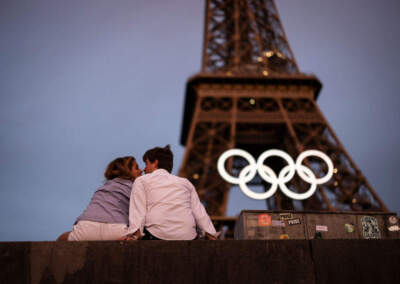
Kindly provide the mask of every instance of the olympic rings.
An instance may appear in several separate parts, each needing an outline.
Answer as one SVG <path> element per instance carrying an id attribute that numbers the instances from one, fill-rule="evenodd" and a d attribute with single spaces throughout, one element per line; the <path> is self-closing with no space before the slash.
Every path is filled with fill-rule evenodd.
<path id="1" fill-rule="evenodd" d="M 244 194 L 251 198 L 259 200 L 269 198 L 275 193 L 279 186 L 280 190 L 287 196 L 293 199 L 300 200 L 307 199 L 315 193 L 318 184 L 326 183 L 333 175 L 333 164 L 329 157 L 323 152 L 316 150 L 309 150 L 305 151 L 299 155 L 295 162 L 287 153 L 281 150 L 273 149 L 265 151 L 261 154 L 256 162 L 252 155 L 245 150 L 237 149 L 232 149 L 223 153 L 218 160 L 217 167 L 218 171 L 222 178 L 230 183 L 238 185 Z M 316 178 L 314 172 L 302 164 L 303 160 L 310 156 L 315 156 L 320 158 L 328 165 L 328 173 L 322 178 Z M 225 169 L 225 161 L 232 156 L 240 156 L 247 160 L 249 164 L 243 168 L 238 177 L 231 176 Z M 296 172 L 303 180 L 311 184 L 310 188 L 305 193 L 296 193 L 290 190 L 286 185 L 294 176 Z M 253 179 L 257 172 L 263 180 L 264 180 L 272 185 L 265 193 L 257 193 L 249 189 L 247 183 Z M 264 161 L 271 156 L 277 156 L 283 159 L 287 162 L 287 166 L 282 169 L 278 175 L 269 167 L 264 165 Z"/>

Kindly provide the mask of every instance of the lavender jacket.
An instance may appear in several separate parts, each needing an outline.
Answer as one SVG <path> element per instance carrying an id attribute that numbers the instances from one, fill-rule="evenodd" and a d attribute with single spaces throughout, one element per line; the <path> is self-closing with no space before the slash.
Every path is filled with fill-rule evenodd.
<path id="1" fill-rule="evenodd" d="M 129 208 L 130 196 L 132 188 L 132 181 L 119 178 L 113 178 L 115 179 L 105 181 L 107 182 L 95 192 L 87 208 L 76 220 L 75 224 L 82 220 L 106 223 L 129 224 L 128 215 L 129 217 Z"/>

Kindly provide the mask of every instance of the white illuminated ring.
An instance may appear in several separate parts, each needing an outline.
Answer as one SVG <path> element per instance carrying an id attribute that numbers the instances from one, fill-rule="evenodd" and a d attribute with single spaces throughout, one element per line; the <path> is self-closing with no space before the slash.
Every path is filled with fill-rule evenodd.
<path id="1" fill-rule="evenodd" d="M 258 170 L 262 168 L 264 161 L 268 158 L 272 156 L 276 156 L 280 157 L 286 161 L 288 163 L 289 171 L 288 175 L 284 177 L 284 181 L 285 183 L 292 179 L 295 174 L 296 168 L 293 159 L 285 152 L 281 150 L 271 149 L 261 154 L 257 161 L 257 168 L 260 176 L 266 181 L 270 183 L 274 183 L 279 181 L 277 180 L 275 181 L 268 176 L 262 171 Z"/>
<path id="2" fill-rule="evenodd" d="M 324 153 L 320 151 L 314 150 L 308 150 L 306 151 L 305 151 L 299 155 L 296 161 L 296 168 L 299 175 L 303 180 L 309 183 L 313 183 L 314 179 L 317 184 L 327 183 L 326 182 L 332 177 L 333 173 L 333 164 L 329 157 Z M 309 156 L 316 156 L 320 158 L 327 164 L 328 168 L 328 173 L 323 177 L 315 180 L 315 175 L 314 178 L 310 178 L 305 175 L 302 169 L 306 168 L 305 167 L 301 165 L 302 161 Z"/>
<path id="3" fill-rule="evenodd" d="M 308 198 L 313 195 L 317 188 L 317 183 L 315 182 L 311 182 L 311 186 L 308 191 L 307 191 L 303 193 L 297 193 L 293 192 L 286 186 L 285 181 L 284 183 L 282 179 L 280 179 L 279 185 L 282 192 L 287 196 L 293 199 L 299 200 L 303 200 Z M 308 168 L 302 165 L 301 166 L 303 171 L 305 172 L 315 180 L 315 176 L 313 172 Z M 280 175 L 284 176 L 286 171 L 287 166 L 281 170 L 279 177 Z"/>
<path id="4" fill-rule="evenodd" d="M 243 178 L 251 169 L 256 167 L 249 165 L 248 165 L 240 172 L 239 177 L 239 184 L 240 188 L 244 194 L 254 199 L 260 200 L 269 198 L 270 197 L 276 192 L 278 185 L 278 183 L 276 182 L 272 184 L 269 190 L 263 193 L 257 193 L 249 189 L 246 183 Z M 272 169 L 264 165 L 262 167 L 263 171 L 267 172 L 271 177 L 277 181 L 276 175 L 275 174 Z"/>
<path id="5" fill-rule="evenodd" d="M 239 149 L 232 149 L 223 153 L 218 160 L 217 168 L 222 178 L 231 183 L 239 185 L 242 192 L 251 198 L 259 200 L 271 197 L 276 191 L 278 186 L 285 195 L 293 199 L 299 200 L 303 200 L 313 195 L 317 189 L 317 185 L 327 182 L 333 176 L 333 164 L 327 155 L 320 151 L 316 150 L 308 150 L 300 154 L 295 162 L 285 151 L 273 149 L 268 150 L 261 154 L 257 161 L 246 151 Z M 302 161 L 309 156 L 315 156 L 320 158 L 328 165 L 328 172 L 323 178 L 317 178 L 312 170 L 302 164 Z M 232 156 L 241 156 L 249 162 L 248 166 L 244 167 L 237 178 L 230 175 L 225 169 L 225 161 Z M 296 171 L 303 180 L 311 184 L 307 192 L 301 193 L 292 192 L 285 184 L 294 177 Z M 264 180 L 272 185 L 265 193 L 256 193 L 248 188 L 247 183 L 254 178 L 257 172 L 263 180 Z M 271 156 L 277 156 L 285 160 L 287 164 L 280 172 L 278 177 L 270 167 L 264 165 L 264 161 Z"/>
<path id="6" fill-rule="evenodd" d="M 253 179 L 255 177 L 257 169 L 255 166 L 256 162 L 252 155 L 246 151 L 239 149 L 232 149 L 223 153 L 218 160 L 217 167 L 218 170 L 221 176 L 227 181 L 233 184 L 239 184 L 239 178 L 232 177 L 229 173 L 226 172 L 225 167 L 225 161 L 229 158 L 233 156 L 240 156 L 247 160 L 252 167 L 249 174 L 244 177 L 242 177 L 244 183 L 246 183 Z"/>

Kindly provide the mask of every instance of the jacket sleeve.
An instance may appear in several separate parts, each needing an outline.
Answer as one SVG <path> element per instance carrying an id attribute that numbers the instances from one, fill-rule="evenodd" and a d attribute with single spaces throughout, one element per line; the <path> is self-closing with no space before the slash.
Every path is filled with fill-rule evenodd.
<path id="1" fill-rule="evenodd" d="M 143 234 L 143 230 L 145 221 L 146 213 L 146 194 L 144 185 L 141 179 L 137 178 L 134 183 L 132 189 L 130 198 L 129 215 L 129 222 L 128 235 L 135 233 L 139 228 L 142 236 Z"/>
<path id="2" fill-rule="evenodd" d="M 187 181 L 188 186 L 190 187 L 191 195 L 191 204 L 193 215 L 195 219 L 197 225 L 201 230 L 210 234 L 214 236 L 216 236 L 216 231 L 209 216 L 206 211 L 204 207 L 200 201 L 197 193 L 194 187 L 190 181 Z"/>

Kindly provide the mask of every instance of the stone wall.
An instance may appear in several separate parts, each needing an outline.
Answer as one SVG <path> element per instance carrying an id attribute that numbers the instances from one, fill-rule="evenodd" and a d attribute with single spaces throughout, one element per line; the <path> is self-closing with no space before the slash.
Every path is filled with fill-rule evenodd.
<path id="1" fill-rule="evenodd" d="M 232 240 L 228 241 L 138 241 L 122 242 L 116 241 L 94 242 L 38 242 L 0 243 L 0 275 L 1 283 L 176 283 L 400 283 L 400 240 L 251 240 L 239 241 Z"/>

